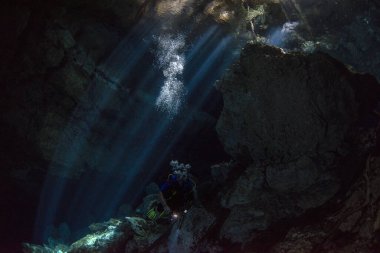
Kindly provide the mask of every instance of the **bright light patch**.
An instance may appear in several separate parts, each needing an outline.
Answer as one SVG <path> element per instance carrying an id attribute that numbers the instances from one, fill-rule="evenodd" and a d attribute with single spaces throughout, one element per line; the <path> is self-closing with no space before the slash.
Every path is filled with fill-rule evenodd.
<path id="1" fill-rule="evenodd" d="M 297 21 L 293 22 L 286 22 L 283 26 L 281 30 L 281 33 L 285 34 L 289 34 L 295 31 L 296 28 L 299 24 L 299 22 L 295 22 Z"/>
<path id="2" fill-rule="evenodd" d="M 227 10 L 223 11 L 222 11 L 219 16 L 219 20 L 223 22 L 229 22 L 231 19 L 233 15 L 233 12 L 229 11 L 225 11 Z"/>
<path id="3" fill-rule="evenodd" d="M 171 116 L 173 116 L 177 114 L 181 107 L 183 98 L 185 94 L 185 88 L 181 79 L 184 67 L 185 61 L 184 55 L 181 52 L 185 46 L 185 42 L 184 37 L 180 35 L 176 37 L 169 35 L 164 35 L 157 37 L 158 44 L 157 59 L 159 66 L 162 70 L 165 78 L 164 84 L 161 89 L 160 93 L 156 101 L 156 105 L 158 109 L 167 113 Z"/>
<path id="4" fill-rule="evenodd" d="M 282 27 L 279 27 L 272 31 L 268 36 L 267 40 L 267 44 L 279 47 L 284 47 L 284 44 L 285 46 L 288 39 L 292 38 L 290 37 L 296 33 L 295 29 L 299 24 L 299 22 L 285 22 Z"/>
<path id="5" fill-rule="evenodd" d="M 191 6 L 193 0 L 162 0 L 164 1 L 159 1 L 156 6 L 156 11 L 159 16 L 161 16 L 167 14 L 177 15 L 182 13 L 181 12 L 188 6 Z"/>

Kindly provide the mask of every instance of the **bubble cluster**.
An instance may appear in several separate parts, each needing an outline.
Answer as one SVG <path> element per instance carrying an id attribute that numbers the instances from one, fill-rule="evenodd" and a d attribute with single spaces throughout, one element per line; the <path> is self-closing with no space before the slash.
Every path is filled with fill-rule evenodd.
<path id="1" fill-rule="evenodd" d="M 181 79 L 185 63 L 185 58 L 182 52 L 185 46 L 185 41 L 184 37 L 180 35 L 176 36 L 170 35 L 161 35 L 156 38 L 158 45 L 158 49 L 156 54 L 157 58 L 157 62 L 164 75 L 165 79 L 159 95 L 156 101 L 156 105 L 158 109 L 167 113 L 171 116 L 175 116 L 178 112 L 180 110 L 185 92 L 185 88 Z"/>

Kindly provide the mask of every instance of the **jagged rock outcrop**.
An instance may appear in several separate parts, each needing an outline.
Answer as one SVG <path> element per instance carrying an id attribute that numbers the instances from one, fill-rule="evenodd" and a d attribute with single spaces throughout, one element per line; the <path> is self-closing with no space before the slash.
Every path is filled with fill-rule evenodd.
<path id="1" fill-rule="evenodd" d="M 72 244 L 67 252 L 77 253 L 83 252 L 120 252 L 124 251 L 125 245 L 128 240 L 133 236 L 132 230 L 130 225 L 134 223 L 123 222 L 119 220 L 111 220 L 104 224 L 94 231 L 94 233 L 86 235 L 86 236 Z M 93 229 L 97 226 L 92 226 Z"/>
<path id="2" fill-rule="evenodd" d="M 251 164 L 239 177 L 232 188 L 228 190 L 222 199 L 222 205 L 232 211 L 222 227 L 222 237 L 241 243 L 255 237 L 255 231 L 266 230 L 273 222 L 286 218 L 297 217 L 307 210 L 321 206 L 330 199 L 360 171 L 359 163 L 363 161 L 363 155 L 376 144 L 371 140 L 364 144 L 362 133 L 370 134 L 371 127 L 362 123 L 368 119 L 380 98 L 379 87 L 374 78 L 351 73 L 341 64 L 324 54 L 307 55 L 295 53 L 287 54 L 279 49 L 258 44 L 248 44 L 243 50 L 240 60 L 216 86 L 223 93 L 224 108 L 218 122 L 217 130 L 227 152 L 236 159 Z"/>
<path id="3" fill-rule="evenodd" d="M 168 249 L 169 252 L 182 252 L 187 253 L 198 252 L 202 252 L 204 246 L 199 243 L 206 238 L 205 237 L 209 231 L 210 228 L 214 225 L 215 219 L 214 214 L 210 213 L 206 209 L 198 207 L 192 207 L 186 215 L 182 224 L 180 228 L 179 228 L 177 223 L 172 227 L 171 232 L 167 239 Z"/>
<path id="4" fill-rule="evenodd" d="M 255 38 L 271 45 L 275 45 L 288 50 L 303 51 L 307 52 L 314 51 L 323 51 L 333 56 L 345 64 L 352 66 L 356 70 L 373 75 L 380 81 L 379 64 L 380 55 L 376 52 L 380 44 L 379 30 L 380 14 L 378 1 L 372 0 L 362 2 L 353 0 L 338 0 L 333 2 L 326 0 L 315 2 L 296 0 L 284 0 L 280 1 L 260 0 L 247 0 L 242 2 L 247 12 L 246 18 L 248 30 L 254 29 L 259 38 Z"/>
<path id="5" fill-rule="evenodd" d="M 91 233 L 78 240 L 69 246 L 62 245 L 58 245 L 53 248 L 29 244 L 24 244 L 24 253 L 35 253 L 39 252 L 46 253 L 54 252 L 81 253 L 92 253 L 96 252 L 103 253 L 120 253 L 124 252 L 128 253 L 137 252 L 202 252 L 202 247 L 199 247 L 199 242 L 202 241 L 210 228 L 214 223 L 215 217 L 203 208 L 199 207 L 192 207 L 185 215 L 180 228 L 178 221 L 173 224 L 170 220 L 156 222 L 151 220 L 139 217 L 128 217 L 121 219 L 112 219 L 103 223 L 98 223 L 90 225 Z"/>
<path id="6" fill-rule="evenodd" d="M 282 13 L 281 15 L 277 12 L 268 15 L 276 18 L 284 14 L 288 20 L 285 20 L 294 24 L 294 31 L 289 32 L 285 26 L 280 25 L 274 26 L 270 26 L 269 33 L 263 33 L 258 29 L 259 34 L 268 38 L 269 42 L 288 49 L 310 51 L 319 50 L 327 53 L 359 71 L 372 74 L 380 81 L 379 64 L 379 55 L 376 51 L 380 44 L 379 27 L 379 20 L 380 14 L 378 1 L 372 0 L 362 2 L 353 0 L 338 0 L 333 2 L 325 0 L 314 2 L 295 0 L 284 0 L 276 3 L 281 5 Z M 258 1 L 248 1 L 251 6 L 255 6 Z M 256 20 L 259 29 L 261 21 Z"/>
<path id="7" fill-rule="evenodd" d="M 275 48 L 251 44 L 244 49 L 239 64 L 234 66 L 232 71 L 218 84 L 218 88 L 223 94 L 225 106 L 218 123 L 217 130 L 228 152 L 235 158 L 239 156 L 256 161 L 282 161 L 286 163 L 294 161 L 296 157 L 309 156 L 318 152 L 324 155 L 328 152 L 337 150 L 341 145 L 350 125 L 357 119 L 358 104 L 355 97 L 353 84 L 354 80 L 349 78 L 349 72 L 332 60 L 321 54 L 306 56 L 299 54 L 286 54 Z"/>
<path id="8" fill-rule="evenodd" d="M 378 1 L 372 0 L 363 2 L 348 0 L 339 0 L 334 2 L 328 1 L 311 2 L 286 0 L 282 3 L 294 11 L 290 11 L 293 15 L 293 19 L 296 19 L 302 23 L 301 34 L 305 39 L 319 41 L 328 44 L 328 47 L 321 46 L 321 50 L 327 52 L 346 64 L 350 65 L 359 71 L 370 73 L 380 80 L 379 63 L 380 65 L 379 56 L 377 49 L 380 45 L 379 28 L 379 20 L 380 14 Z"/>
<path id="9" fill-rule="evenodd" d="M 277 243 L 270 252 L 276 253 L 295 252 L 301 252 L 305 253 L 318 252 L 344 253 L 359 252 L 367 253 L 376 251 L 380 245 L 380 241 L 378 236 L 380 231 L 379 200 L 380 192 L 378 187 L 380 178 L 378 167 L 380 162 L 378 154 L 370 154 L 367 159 L 365 166 L 358 180 L 342 198 L 336 204 L 334 212 L 329 213 L 324 217 L 313 220 L 308 220 L 309 225 L 303 227 L 297 226 L 289 230 L 283 240 Z"/>
<path id="10" fill-rule="evenodd" d="M 62 245 L 58 245 L 53 248 L 46 246 L 40 246 L 29 244 L 24 244 L 24 253 L 48 252 L 87 253 L 85 252 L 92 253 L 96 252 L 103 253 L 140 252 L 145 252 L 164 234 L 168 232 L 168 224 L 158 224 L 139 217 L 128 217 L 121 219 L 110 219 L 108 222 L 92 224 L 90 226 L 91 233 L 76 241 L 69 246 Z"/>

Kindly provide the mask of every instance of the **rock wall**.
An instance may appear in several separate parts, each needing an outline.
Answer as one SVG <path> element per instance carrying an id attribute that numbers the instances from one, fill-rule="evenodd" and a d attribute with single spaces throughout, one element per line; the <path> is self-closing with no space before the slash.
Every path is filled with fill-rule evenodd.
<path id="1" fill-rule="evenodd" d="M 278 242 L 270 252 L 276 253 L 285 252 L 338 252 L 376 252 L 380 245 L 378 236 L 379 232 L 379 202 L 379 186 L 378 188 L 379 174 L 378 168 L 379 162 L 379 158 L 378 154 L 374 153 L 368 156 L 362 172 L 357 181 L 343 197 L 339 199 L 333 212 L 328 213 L 325 217 L 314 220 L 310 219 L 307 226 L 296 226 L 288 231 L 284 239 Z"/>
<path id="2" fill-rule="evenodd" d="M 379 8 L 379 2 L 370 0 L 362 2 L 356 1 L 339 0 L 334 2 L 328 1 L 311 2 L 303 1 L 293 1 L 294 7 L 298 13 L 298 18 L 304 25 L 303 29 L 307 32 L 304 33 L 306 39 L 318 40 L 329 43 L 329 47 L 322 49 L 346 64 L 350 65 L 359 71 L 369 73 L 373 75 L 380 81 L 379 64 L 380 55 L 376 52 L 380 45 L 379 28 L 380 17 Z M 292 1 L 286 1 L 283 3 L 288 3 Z"/>
<path id="3" fill-rule="evenodd" d="M 266 230 L 276 221 L 297 217 L 309 210 L 323 205 L 353 180 L 354 176 L 361 171 L 364 156 L 370 148 L 374 148 L 376 144 L 373 140 L 363 138 L 363 134 L 369 136 L 376 126 L 367 124 L 368 119 L 373 117 L 372 112 L 380 98 L 379 86 L 374 78 L 351 73 L 341 64 L 324 54 L 307 55 L 296 53 L 287 54 L 279 49 L 259 44 L 248 44 L 243 50 L 239 61 L 217 85 L 224 97 L 224 108 L 217 124 L 217 131 L 226 150 L 236 160 L 249 165 L 222 197 L 222 206 L 232 210 L 221 229 L 221 236 L 229 239 L 234 242 L 246 242 L 255 237 L 255 231 Z"/>
<path id="4" fill-rule="evenodd" d="M 82 1 L 55 1 L 47 3 L 46 1 L 15 1 L 7 3 L 2 9 L 4 22 L 3 33 L 9 34 L 7 38 L 1 42 L 7 45 L 1 46 L 1 67 L 2 81 L 4 85 L 1 106 L 4 110 L 2 117 L 2 126 L 4 138 L 10 142 L 6 145 L 10 149 L 16 149 L 14 139 L 26 142 L 19 145 L 32 145 L 24 149 L 33 150 L 42 154 L 41 159 L 50 160 L 57 144 L 60 135 L 64 127 L 89 86 L 95 73 L 96 67 L 116 46 L 132 24 L 136 21 L 142 3 L 137 1 L 105 3 Z M 15 16 L 22 17 L 17 20 Z"/>
<path id="5" fill-rule="evenodd" d="M 0 31 L 3 36 L 0 41 L 1 110 L 0 125 L 1 198 L 3 202 L 1 209 L 2 236 L 0 243 L 3 251 L 14 252 L 21 240 L 30 240 L 40 192 L 46 172 L 53 160 L 54 152 L 65 127 L 87 90 L 95 74 L 97 65 L 113 50 L 130 28 L 138 19 L 143 6 L 141 1 L 114 1 L 110 3 L 99 1 L 46 1 L 42 0 L 32 1 L 18 0 L 14 1 L 3 1 L 0 11 Z M 17 224 L 22 224 L 23 229 L 16 231 Z M 107 81 L 99 85 L 107 89 Z"/>
<path id="6" fill-rule="evenodd" d="M 350 66 L 358 71 L 372 74 L 380 81 L 379 64 L 379 55 L 377 52 L 380 44 L 379 33 L 380 14 L 378 1 L 372 0 L 366 1 L 344 0 L 331 1 L 323 0 L 318 2 L 297 0 L 285 0 L 279 1 L 269 0 L 253 1 L 242 1 L 247 13 L 245 18 L 248 30 L 254 30 L 259 37 L 255 36 L 250 39 L 257 39 L 269 44 L 278 46 L 287 50 L 310 51 L 321 51 L 326 52 L 345 64 Z"/>

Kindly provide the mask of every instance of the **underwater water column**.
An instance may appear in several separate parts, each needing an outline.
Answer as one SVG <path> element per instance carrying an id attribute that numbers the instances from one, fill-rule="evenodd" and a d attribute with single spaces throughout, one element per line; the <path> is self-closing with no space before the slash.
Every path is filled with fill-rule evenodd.
<path id="1" fill-rule="evenodd" d="M 134 28 L 104 62 L 98 68 L 98 72 L 88 90 L 94 106 L 88 110 L 88 100 L 84 99 L 68 124 L 56 153 L 56 159 L 66 165 L 60 168 L 59 175 L 54 175 L 57 164 L 52 164 L 52 175 L 47 177 L 41 198 L 35 230 L 36 242 L 44 242 L 51 234 L 47 228 L 52 225 L 57 226 L 61 223 L 67 223 L 72 231 L 83 231 L 92 222 L 100 222 L 114 216 L 121 203 L 133 203 L 144 193 L 144 185 L 154 180 L 153 176 L 161 169 L 166 167 L 163 163 L 169 159 L 178 142 L 195 113 L 200 110 L 208 95 L 212 91 L 214 83 L 237 56 L 234 52 L 237 42 L 216 25 L 212 26 L 188 42 L 183 33 L 172 33 L 162 32 L 155 22 L 145 21 Z M 104 121 L 103 115 L 112 105 L 113 101 L 127 90 L 131 90 L 120 103 L 116 117 L 111 120 Z M 99 121 L 106 128 L 98 145 L 92 146 L 91 141 Z M 80 173 L 74 181 L 68 177 L 75 174 L 84 156 L 91 157 L 89 168 Z M 70 239 L 75 239 L 82 234 L 78 233 Z"/>
<path id="2" fill-rule="evenodd" d="M 54 160 L 59 161 L 66 166 L 57 168 L 57 164 L 52 164 L 50 170 L 50 175 L 46 178 L 44 187 L 41 193 L 38 215 L 36 219 L 35 234 L 36 241 L 42 241 L 46 240 L 48 236 L 45 232 L 47 227 L 57 222 L 58 213 L 62 213 L 69 206 L 73 209 L 79 206 L 90 208 L 91 206 L 85 207 L 85 203 L 89 203 L 91 199 L 97 199 L 102 203 L 102 198 L 100 194 L 96 194 L 98 188 L 105 189 L 104 185 L 107 181 L 107 175 L 103 174 L 87 182 L 78 182 L 70 187 L 75 187 L 70 192 L 78 191 L 72 197 L 75 203 L 62 203 L 63 196 L 68 194 L 68 182 L 70 182 L 70 175 L 76 171 L 76 162 L 81 159 L 84 151 L 89 145 L 88 140 L 92 134 L 92 128 L 100 119 L 100 115 L 110 102 L 116 96 L 119 90 L 112 86 L 121 80 L 135 70 L 142 57 L 148 53 L 151 47 L 152 39 L 152 32 L 155 28 L 155 24 L 147 24 L 143 23 L 138 25 L 131 31 L 110 56 L 99 68 L 103 75 L 106 75 L 111 82 L 106 81 L 106 85 L 100 84 L 97 75 L 90 86 L 87 93 L 92 93 L 95 89 L 99 95 L 92 102 L 95 106 L 90 110 L 83 110 L 87 105 L 88 101 L 84 100 L 77 108 L 62 135 L 61 142 L 58 146 Z M 114 157 L 105 157 L 106 163 L 101 155 L 102 151 L 99 148 L 98 153 L 93 153 L 94 159 L 98 159 L 100 163 L 109 164 L 116 163 L 118 151 L 113 152 Z M 109 131 L 105 139 L 111 142 L 113 134 L 120 137 L 120 132 L 116 131 L 119 124 L 115 121 L 109 125 Z M 126 115 L 130 114 L 131 109 L 126 106 L 123 109 Z M 149 80 L 141 79 L 142 87 Z M 133 125 L 138 126 L 138 122 L 132 122 L 128 125 Z M 147 73 L 146 78 L 155 74 Z M 108 169 L 108 174 L 110 174 L 112 169 Z M 63 222 L 68 220 L 60 218 Z M 116 146 L 114 150 L 119 149 Z M 97 189 L 93 186 L 99 186 Z"/>

